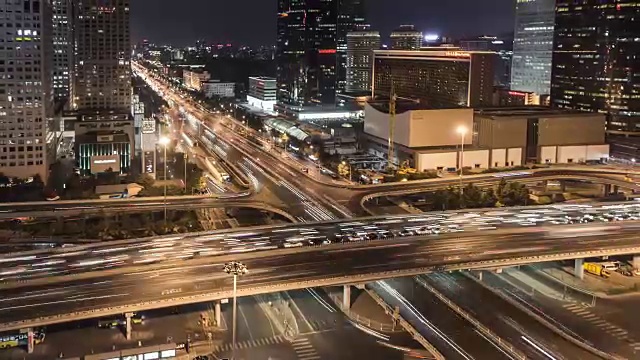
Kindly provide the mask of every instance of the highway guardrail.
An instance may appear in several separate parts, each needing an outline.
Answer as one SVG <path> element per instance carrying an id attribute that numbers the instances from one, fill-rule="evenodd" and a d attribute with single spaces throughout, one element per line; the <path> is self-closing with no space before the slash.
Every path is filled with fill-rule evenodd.
<path id="1" fill-rule="evenodd" d="M 456 304 L 429 284 L 419 276 L 416 276 L 415 279 L 418 283 L 434 295 L 456 313 L 470 323 L 485 336 L 490 339 L 505 351 L 513 356 L 514 358 L 524 360 L 528 357 L 509 342 L 503 339 L 484 325 L 465 310 Z"/>
<path id="2" fill-rule="evenodd" d="M 375 302 L 384 309 L 387 314 L 397 317 L 397 319 L 402 328 L 403 328 L 419 343 L 428 351 L 433 355 L 435 359 L 440 360 L 444 360 L 445 358 L 443 354 L 438 350 L 407 321 L 399 314 L 386 303 L 376 292 L 368 289 L 365 284 L 365 289 L 364 289 Z"/>
<path id="3" fill-rule="evenodd" d="M 618 360 L 625 359 L 607 353 L 598 349 L 591 345 L 579 340 L 568 334 L 557 326 L 532 311 L 501 291 L 489 286 L 474 276 L 468 273 L 463 271 L 462 274 L 471 279 L 520 310 L 563 338 L 583 349 L 594 354 L 595 355 L 604 359 L 611 360 Z"/>

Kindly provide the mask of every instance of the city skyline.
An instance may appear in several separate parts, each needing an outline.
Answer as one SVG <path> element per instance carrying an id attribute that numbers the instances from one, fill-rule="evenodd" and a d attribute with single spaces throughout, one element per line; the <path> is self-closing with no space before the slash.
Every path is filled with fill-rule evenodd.
<path id="1" fill-rule="evenodd" d="M 217 3 L 201 0 L 190 0 L 190 6 L 167 4 L 157 7 L 157 1 L 149 0 L 139 0 L 132 3 L 132 39 L 135 43 L 147 38 L 150 42 L 161 42 L 181 46 L 192 45 L 197 38 L 212 42 L 228 42 L 251 46 L 268 45 L 275 45 L 277 1 L 251 0 L 226 3 L 222 12 Z M 473 0 L 455 0 L 443 2 L 412 0 L 399 0 L 392 3 L 368 1 L 367 6 L 367 18 L 373 29 L 381 32 L 383 43 L 387 43 L 388 34 L 402 24 L 414 24 L 419 31 L 458 37 L 469 37 L 481 34 L 503 34 L 512 32 L 515 6 L 515 0 L 491 0 L 480 2 Z"/>

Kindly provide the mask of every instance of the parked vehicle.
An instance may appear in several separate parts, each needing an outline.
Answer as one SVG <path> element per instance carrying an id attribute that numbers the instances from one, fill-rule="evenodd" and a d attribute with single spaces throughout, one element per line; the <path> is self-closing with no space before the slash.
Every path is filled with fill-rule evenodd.
<path id="1" fill-rule="evenodd" d="M 598 276 L 600 276 L 604 278 L 609 278 L 610 276 L 610 272 L 601 265 L 596 263 L 584 263 L 583 266 L 584 270 L 589 273 Z"/>

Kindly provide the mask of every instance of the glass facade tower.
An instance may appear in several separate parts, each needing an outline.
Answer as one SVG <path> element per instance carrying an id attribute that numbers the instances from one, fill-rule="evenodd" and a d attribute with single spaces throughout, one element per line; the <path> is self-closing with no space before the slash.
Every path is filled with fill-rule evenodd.
<path id="1" fill-rule="evenodd" d="M 551 68 L 554 31 L 555 5 L 556 0 L 516 0 L 516 10 L 512 66 L 511 73 L 511 90 L 531 92 L 547 96 L 550 92 Z"/>
<path id="2" fill-rule="evenodd" d="M 640 134 L 640 2 L 633 0 L 558 0 L 556 11 L 556 23 L 553 58 L 553 67 L 551 97 L 552 105 L 556 107 L 609 114 L 607 129 L 609 134 L 624 133 Z"/>
<path id="3" fill-rule="evenodd" d="M 363 8 L 363 0 L 278 0 L 277 41 L 276 59 L 277 65 L 278 101 L 282 103 L 297 106 L 313 104 L 335 104 L 336 94 L 343 91 L 346 86 L 346 59 L 347 33 L 364 23 Z"/>

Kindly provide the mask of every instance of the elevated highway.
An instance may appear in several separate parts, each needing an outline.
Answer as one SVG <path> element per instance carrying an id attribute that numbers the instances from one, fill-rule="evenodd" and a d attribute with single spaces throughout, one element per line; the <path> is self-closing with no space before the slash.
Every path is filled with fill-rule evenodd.
<path id="1" fill-rule="evenodd" d="M 436 237 L 420 236 L 302 248 L 265 251 L 256 253 L 232 254 L 170 262 L 165 264 L 96 271 L 65 279 L 59 282 L 54 279 L 40 285 L 21 284 L 17 287 L 5 287 L 0 290 L 0 331 L 12 330 L 63 322 L 185 304 L 218 300 L 230 297 L 232 289 L 231 280 L 222 270 L 223 264 L 231 260 L 243 261 L 251 271 L 239 281 L 238 289 L 241 296 L 312 287 L 363 283 L 383 279 L 441 271 L 496 268 L 541 262 L 592 257 L 636 254 L 640 254 L 640 245 L 636 234 L 640 225 L 636 220 L 623 223 L 559 226 L 522 229 L 507 229 L 481 233 L 454 233 Z"/>

